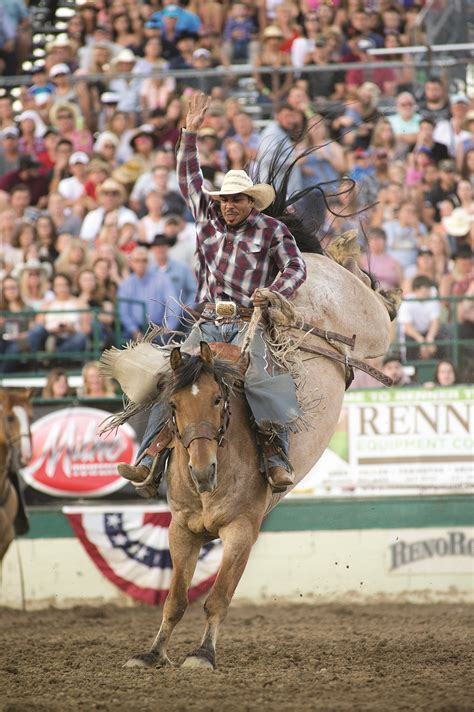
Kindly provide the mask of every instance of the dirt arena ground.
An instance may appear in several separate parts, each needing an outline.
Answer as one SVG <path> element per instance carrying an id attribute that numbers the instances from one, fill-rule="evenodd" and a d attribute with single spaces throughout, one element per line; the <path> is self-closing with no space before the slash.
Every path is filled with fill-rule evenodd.
<path id="1" fill-rule="evenodd" d="M 395 712 L 403 709 L 412 712 L 474 712 L 473 654 L 472 637 L 474 611 L 467 605 L 427 605 L 324 606 L 276 605 L 233 607 L 221 633 L 217 671 L 193 671 L 170 668 L 162 670 L 121 669 L 129 653 L 144 650 L 157 629 L 160 612 L 144 607 L 128 609 L 79 607 L 71 610 L 27 613 L 0 609 L 0 712 L 49 712 L 103 710 L 141 712 L 288 711 Z M 172 658 L 180 663 L 200 638 L 203 619 L 201 604 L 191 606 L 176 633 L 170 653 Z"/>

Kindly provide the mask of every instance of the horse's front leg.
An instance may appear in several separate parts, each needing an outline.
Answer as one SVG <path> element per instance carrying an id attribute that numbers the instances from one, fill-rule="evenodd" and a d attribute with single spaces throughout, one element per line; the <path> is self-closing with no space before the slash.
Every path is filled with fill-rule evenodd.
<path id="1" fill-rule="evenodd" d="M 216 580 L 204 605 L 207 622 L 200 648 L 189 654 L 181 667 L 214 669 L 216 665 L 216 644 L 219 627 L 226 615 L 235 590 L 243 573 L 249 557 L 251 549 L 258 535 L 258 527 L 253 526 L 249 520 L 243 517 L 236 520 L 219 531 L 223 544 L 223 559 Z"/>
<path id="2" fill-rule="evenodd" d="M 160 666 L 171 663 L 167 655 L 167 648 L 173 630 L 184 614 L 188 603 L 188 590 L 191 584 L 202 542 L 201 538 L 193 534 L 187 529 L 172 521 L 169 530 L 169 539 L 170 551 L 173 564 L 173 572 L 169 592 L 164 605 L 162 621 L 159 631 L 148 653 L 133 656 L 124 666 L 129 667 L 139 667 Z"/>

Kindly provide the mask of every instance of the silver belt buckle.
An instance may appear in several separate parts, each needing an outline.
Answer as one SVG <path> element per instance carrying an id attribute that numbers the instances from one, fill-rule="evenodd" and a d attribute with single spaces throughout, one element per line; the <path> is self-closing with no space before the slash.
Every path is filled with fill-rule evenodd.
<path id="1" fill-rule="evenodd" d="M 215 308 L 217 316 L 223 318 L 231 318 L 237 316 L 237 306 L 235 302 L 231 301 L 216 301 Z"/>

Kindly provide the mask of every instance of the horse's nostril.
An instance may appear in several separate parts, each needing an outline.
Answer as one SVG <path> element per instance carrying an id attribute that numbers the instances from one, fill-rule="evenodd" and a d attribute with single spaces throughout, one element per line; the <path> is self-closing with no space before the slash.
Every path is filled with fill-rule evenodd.
<path id="1" fill-rule="evenodd" d="M 214 462 L 210 467 L 210 478 L 212 481 L 215 477 L 216 471 L 216 465 Z"/>

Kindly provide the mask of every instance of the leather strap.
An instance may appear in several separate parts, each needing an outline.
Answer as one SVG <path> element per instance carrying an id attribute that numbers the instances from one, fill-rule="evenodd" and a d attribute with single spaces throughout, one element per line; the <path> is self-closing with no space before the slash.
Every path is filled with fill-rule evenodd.
<path id="1" fill-rule="evenodd" d="M 154 458 L 158 456 L 169 444 L 173 437 L 173 431 L 167 423 L 159 432 L 155 438 L 147 449 L 142 455 L 148 455 Z"/>
<path id="2" fill-rule="evenodd" d="M 318 346 L 300 345 L 300 350 L 329 358 L 342 364 L 347 367 L 352 367 L 365 372 L 388 387 L 393 386 L 393 380 L 384 374 L 378 369 L 360 360 L 350 357 L 346 357 L 338 353 L 333 352 Z"/>
<path id="3" fill-rule="evenodd" d="M 191 442 L 196 439 L 204 438 L 210 440 L 218 440 L 218 429 L 211 423 L 207 421 L 199 421 L 201 422 L 191 424 L 186 427 L 181 435 L 181 441 L 184 447 L 188 448 Z"/>
<path id="4" fill-rule="evenodd" d="M 324 339 L 329 342 L 332 341 L 336 341 L 349 346 L 352 351 L 354 349 L 356 338 L 355 334 L 351 337 L 347 337 L 336 332 L 324 330 L 305 322 L 300 326 L 291 327 L 308 333 L 312 333 Z"/>

